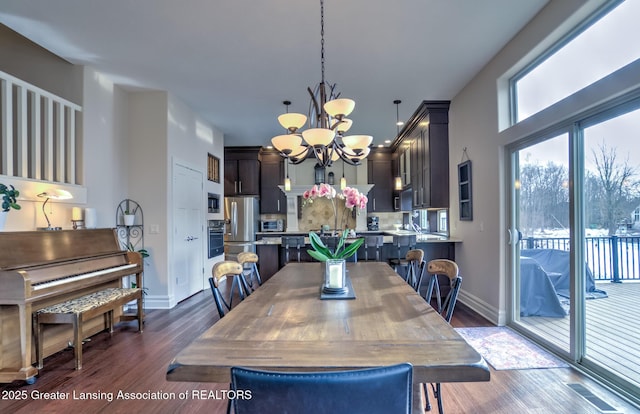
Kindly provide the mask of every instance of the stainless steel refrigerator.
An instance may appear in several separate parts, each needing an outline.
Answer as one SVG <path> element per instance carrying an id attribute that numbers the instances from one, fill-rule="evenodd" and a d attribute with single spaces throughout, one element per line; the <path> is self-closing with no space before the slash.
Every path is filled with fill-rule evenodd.
<path id="1" fill-rule="evenodd" d="M 245 251 L 255 252 L 254 240 L 255 242 L 255 235 L 259 228 L 259 203 L 257 197 L 224 197 L 224 211 L 226 224 L 225 243 L 224 249 L 226 260 L 236 260 L 238 253 Z"/>

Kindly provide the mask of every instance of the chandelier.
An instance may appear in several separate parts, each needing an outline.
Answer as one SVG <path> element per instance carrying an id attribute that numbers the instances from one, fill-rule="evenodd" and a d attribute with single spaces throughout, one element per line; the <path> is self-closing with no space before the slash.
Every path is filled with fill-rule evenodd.
<path id="1" fill-rule="evenodd" d="M 279 123 L 287 130 L 287 134 L 275 136 L 271 141 L 280 154 L 294 164 L 298 164 L 313 154 L 321 167 L 326 167 L 331 165 L 333 161 L 340 159 L 351 165 L 358 165 L 369 153 L 372 136 L 364 135 L 343 135 L 351 128 L 352 120 L 346 117 L 354 110 L 355 104 L 353 100 L 339 97 L 340 94 L 336 92 L 336 84 L 329 84 L 325 82 L 324 33 L 324 1 L 320 0 L 321 20 L 321 82 L 313 89 L 307 88 L 311 98 L 308 115 L 288 112 L 289 101 L 283 101 L 288 111 L 277 118 Z M 308 120 L 308 129 L 300 130 Z"/>

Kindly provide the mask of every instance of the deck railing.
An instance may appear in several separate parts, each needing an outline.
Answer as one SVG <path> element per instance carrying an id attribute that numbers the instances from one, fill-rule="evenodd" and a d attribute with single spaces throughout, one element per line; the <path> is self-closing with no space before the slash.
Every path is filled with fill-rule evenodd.
<path id="1" fill-rule="evenodd" d="M 640 236 L 610 236 L 606 237 L 587 237 L 585 241 L 586 247 L 585 252 L 587 264 L 592 271 L 596 280 L 607 280 L 615 282 L 620 282 L 626 280 L 640 280 Z M 570 251 L 569 238 L 549 238 L 527 237 L 521 240 L 521 249 L 553 249 Z"/>

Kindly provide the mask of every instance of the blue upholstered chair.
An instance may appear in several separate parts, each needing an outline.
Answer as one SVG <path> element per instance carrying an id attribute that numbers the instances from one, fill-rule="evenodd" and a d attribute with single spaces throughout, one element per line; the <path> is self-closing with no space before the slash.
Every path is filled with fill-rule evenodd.
<path id="1" fill-rule="evenodd" d="M 329 371 L 294 373 L 296 372 L 270 372 L 237 367 L 231 367 L 232 389 L 236 391 L 251 391 L 250 398 L 244 398 L 238 393 L 233 401 L 235 414 L 275 414 L 288 413 L 343 414 L 364 413 L 368 414 L 411 413 L 412 399 L 412 366 L 407 363 L 392 366 L 368 369 L 335 372 Z"/>

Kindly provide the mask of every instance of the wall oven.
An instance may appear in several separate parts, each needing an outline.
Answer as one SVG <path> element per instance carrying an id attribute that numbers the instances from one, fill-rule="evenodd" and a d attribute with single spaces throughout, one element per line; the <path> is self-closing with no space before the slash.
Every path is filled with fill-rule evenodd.
<path id="1" fill-rule="evenodd" d="M 224 220 L 209 220 L 208 231 L 208 257 L 211 258 L 224 254 L 224 238 L 225 224 Z"/>

